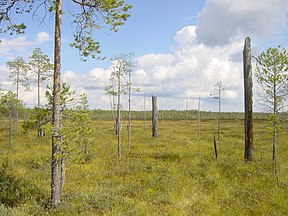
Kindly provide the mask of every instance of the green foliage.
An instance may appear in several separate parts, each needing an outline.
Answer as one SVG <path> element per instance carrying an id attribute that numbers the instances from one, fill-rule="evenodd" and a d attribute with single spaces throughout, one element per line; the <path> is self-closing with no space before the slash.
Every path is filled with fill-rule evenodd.
<path id="1" fill-rule="evenodd" d="M 36 186 L 29 182 L 28 182 L 21 178 L 18 178 L 12 174 L 13 172 L 12 167 L 10 167 L 8 161 L 5 162 L 1 164 L 3 165 L 0 167 L 0 203 L 1 203 L 7 206 L 14 207 L 28 202 L 35 201 L 38 203 L 44 202 L 45 198 L 45 197 L 40 190 Z"/>
<path id="2" fill-rule="evenodd" d="M 282 127 L 279 115 L 283 110 L 288 92 L 288 54 L 286 49 L 280 47 L 274 48 L 269 48 L 264 52 L 263 52 L 256 58 L 257 62 L 256 71 L 255 75 L 259 84 L 260 84 L 262 92 L 260 91 L 261 100 L 260 102 L 266 109 L 271 115 L 268 122 L 270 123 L 270 131 L 273 138 L 272 140 L 273 144 L 272 151 L 272 155 L 274 171 L 277 182 L 278 182 L 278 170 L 276 148 L 277 150 L 277 135 Z"/>
<path id="3" fill-rule="evenodd" d="M 73 1 L 78 5 L 81 12 L 73 14 L 74 19 L 73 23 L 74 27 L 74 41 L 71 45 L 79 50 L 81 56 L 84 61 L 89 56 L 94 58 L 101 53 L 100 47 L 100 43 L 95 41 L 93 38 L 93 31 L 96 29 L 103 29 L 103 23 L 110 26 L 110 30 L 115 32 L 118 31 L 118 27 L 123 25 L 130 15 L 126 12 L 133 7 L 128 4 L 126 4 L 124 0 L 115 0 L 93 1 L 89 1 Z"/>
<path id="4" fill-rule="evenodd" d="M 35 197 L 40 196 L 37 192 L 17 205 L 13 209 L 0 204 L 0 215 L 3 211 L 9 215 L 129 215 L 271 215 L 288 215 L 287 198 L 288 190 L 286 186 L 288 181 L 287 174 L 288 161 L 286 155 L 288 148 L 287 144 L 279 146 L 278 153 L 281 160 L 279 178 L 281 183 L 279 188 L 275 183 L 271 166 L 270 141 L 265 139 L 267 132 L 265 128 L 265 120 L 254 120 L 254 141 L 257 145 L 254 162 L 248 163 L 243 163 L 243 143 L 244 138 L 243 119 L 231 119 L 231 113 L 230 118 L 222 121 L 222 138 L 218 145 L 218 160 L 214 160 L 213 137 L 216 133 L 214 120 L 204 119 L 200 133 L 205 135 L 197 137 L 197 119 L 191 119 L 188 125 L 185 120 L 171 121 L 165 121 L 159 120 L 159 128 L 161 135 L 155 140 L 143 129 L 143 121 L 134 121 L 132 127 L 134 134 L 132 138 L 133 146 L 128 149 L 124 144 L 122 160 L 118 161 L 115 149 L 115 135 L 111 129 L 112 121 L 97 120 L 92 122 L 92 136 L 97 143 L 89 147 L 92 158 L 84 163 L 73 163 L 68 159 L 66 173 L 67 178 L 61 204 L 56 210 L 44 208 L 42 202 L 34 201 Z M 40 194 L 45 194 L 46 198 L 50 193 L 50 167 L 46 165 L 51 157 L 49 142 L 52 137 L 39 140 L 28 133 L 16 138 L 16 142 L 22 143 L 11 150 L 0 141 L 0 154 L 5 155 L 10 151 L 9 158 L 12 168 L 8 174 L 23 182 L 30 183 L 40 190 Z M 287 133 L 279 132 L 279 140 L 283 141 L 287 140 Z M 123 129 L 123 142 L 127 139 L 127 131 Z M 0 131 L 0 136 L 4 133 Z"/>
<path id="5" fill-rule="evenodd" d="M 65 82 L 63 82 L 61 86 L 60 95 L 60 101 L 61 111 L 63 112 L 65 109 L 73 107 L 77 101 L 76 100 L 75 91 L 73 90 L 71 90 L 71 86 L 70 86 Z M 47 107 L 51 110 L 52 110 L 53 102 L 53 87 L 51 87 L 47 86 L 47 90 L 45 93 L 45 95 L 48 101 Z"/>
<path id="6" fill-rule="evenodd" d="M 1 93 L 0 106 L 1 113 L 6 115 L 7 116 L 13 115 L 17 110 L 18 112 L 22 109 L 23 109 L 22 101 L 18 99 L 17 98 L 16 94 L 11 91 L 9 91 L 5 94 L 6 93 Z"/>
<path id="7" fill-rule="evenodd" d="M 129 4 L 126 4 L 124 0 L 95 0 L 83 1 L 73 0 L 74 7 L 76 11 L 69 10 L 73 17 L 73 27 L 74 41 L 71 45 L 79 50 L 79 52 L 84 62 L 88 56 L 95 58 L 101 53 L 100 47 L 100 43 L 93 39 L 95 29 L 101 29 L 106 25 L 110 27 L 110 31 L 117 32 L 119 27 L 123 25 L 131 15 L 127 12 L 133 7 Z M 25 34 L 26 25 L 23 23 L 15 23 L 16 17 L 23 14 L 31 13 L 34 19 L 42 23 L 46 21 L 47 13 L 53 13 L 56 9 L 58 1 L 39 1 L 31 0 L 13 1 L 5 0 L 1 2 L 0 13 L 0 33 L 21 34 Z M 59 13 L 63 14 L 64 10 Z"/>
<path id="8" fill-rule="evenodd" d="M 31 56 L 29 57 L 29 61 L 30 71 L 37 76 L 36 77 L 35 79 L 34 79 L 37 85 L 38 91 L 38 108 L 40 108 L 40 90 L 41 84 L 43 81 L 48 80 L 52 77 L 54 65 L 50 62 L 50 60 L 48 56 L 44 54 L 40 48 L 36 48 L 33 52 Z"/>
<path id="9" fill-rule="evenodd" d="M 79 104 L 72 110 L 66 116 L 65 123 L 64 121 L 61 133 L 65 136 L 64 137 L 61 144 L 61 148 L 63 152 L 63 157 L 70 158 L 78 163 L 82 163 L 89 159 L 88 149 L 90 148 L 94 140 L 92 136 L 93 129 L 92 128 L 92 123 L 88 109 L 88 103 L 86 94 L 81 94 L 79 100 Z"/>
<path id="10" fill-rule="evenodd" d="M 30 110 L 30 114 L 28 118 L 23 122 L 22 126 L 25 132 L 27 132 L 31 130 L 38 130 L 38 131 L 42 128 L 48 123 L 51 122 L 51 114 L 52 116 L 51 110 L 50 110 L 46 108 L 36 108 L 36 107 L 32 110 Z"/>
<path id="11" fill-rule="evenodd" d="M 10 70 L 10 78 L 13 78 L 14 84 L 15 84 L 17 88 L 17 92 L 16 93 L 18 97 L 18 86 L 21 85 L 27 90 L 29 90 L 30 87 L 29 78 L 27 75 L 29 68 L 25 61 L 24 61 L 22 57 L 18 57 L 13 61 L 9 61 L 6 63 L 6 67 Z"/>
<path id="12" fill-rule="evenodd" d="M 134 65 L 131 58 L 131 54 L 122 54 L 113 58 L 112 59 L 112 65 L 113 63 L 112 70 L 110 76 L 110 81 L 111 85 L 105 87 L 106 94 L 111 95 L 118 96 L 122 94 L 124 94 L 124 95 L 128 93 L 129 87 L 131 90 L 131 87 L 132 83 L 129 83 L 128 76 L 128 74 L 132 72 L 134 67 Z"/>
<path id="13" fill-rule="evenodd" d="M 286 49 L 280 47 L 274 48 L 269 48 L 264 52 L 261 53 L 257 58 L 256 72 L 255 75 L 259 84 L 260 84 L 262 92 L 260 90 L 260 95 L 262 100 L 259 102 L 264 106 L 265 106 L 267 111 L 274 114 L 279 113 L 282 108 L 283 103 L 285 102 L 285 98 L 288 94 L 288 73 L 287 75 L 288 69 L 288 54 Z"/>
<path id="14" fill-rule="evenodd" d="M 52 77 L 53 64 L 50 61 L 49 57 L 45 54 L 44 54 L 40 48 L 35 48 L 33 51 L 32 55 L 29 58 L 29 62 L 30 70 L 37 75 L 37 79 L 35 80 L 44 81 Z"/>
<path id="15" fill-rule="evenodd" d="M 31 162 L 31 167 L 37 169 L 43 169 L 48 166 L 49 166 L 51 161 L 51 157 L 43 156 L 43 155 L 36 158 L 34 158 Z"/>
<path id="16" fill-rule="evenodd" d="M 30 13 L 33 7 L 33 5 L 35 1 L 34 0 L 14 1 L 7 0 L 3 0 L 2 2 L 1 0 L 0 15 L 0 25 L 4 27 L 0 28 L 0 33 L 10 33 L 11 35 L 15 32 L 17 34 L 23 34 L 25 33 L 26 25 L 23 23 L 15 23 L 13 19 L 11 17 L 11 8 L 15 9 L 14 10 L 13 12 L 17 15 L 22 15 L 28 13 Z"/>

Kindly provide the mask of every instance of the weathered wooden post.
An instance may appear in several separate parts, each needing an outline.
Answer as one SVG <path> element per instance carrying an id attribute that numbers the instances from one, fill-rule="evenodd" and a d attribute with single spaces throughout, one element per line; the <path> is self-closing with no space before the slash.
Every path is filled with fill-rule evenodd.
<path id="1" fill-rule="evenodd" d="M 157 102 L 157 97 L 152 95 L 152 137 L 158 137 L 158 117 Z"/>
<path id="2" fill-rule="evenodd" d="M 200 135 L 200 101 L 201 103 L 200 97 L 200 93 L 199 95 L 198 105 L 197 120 L 197 126 L 198 138 Z"/>
<path id="3" fill-rule="evenodd" d="M 214 135 L 214 149 L 215 155 L 216 161 L 218 157 L 217 144 L 216 138 Z"/>
<path id="4" fill-rule="evenodd" d="M 245 128 L 245 146 L 244 157 L 245 161 L 252 161 L 254 152 L 253 139 L 253 92 L 252 87 L 253 89 L 252 74 L 251 53 L 251 41 L 249 37 L 248 36 L 245 40 L 244 48 L 243 52 L 243 56 L 244 82 L 244 92 L 245 116 L 244 120 Z"/>

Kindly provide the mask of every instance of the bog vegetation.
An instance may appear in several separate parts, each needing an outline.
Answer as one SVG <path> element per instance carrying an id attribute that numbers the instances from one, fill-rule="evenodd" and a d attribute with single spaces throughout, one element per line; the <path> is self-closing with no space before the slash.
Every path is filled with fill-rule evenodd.
<path id="1" fill-rule="evenodd" d="M 23 128 L 14 136 L 10 145 L 8 135 L 9 121 L 2 116 L 1 123 L 0 150 L 1 154 L 0 197 L 0 215 L 284 215 L 288 214 L 288 191 L 287 182 L 288 161 L 287 156 L 288 146 L 284 145 L 287 135 L 285 130 L 279 133 L 278 139 L 283 145 L 278 145 L 278 157 L 279 183 L 277 184 L 273 172 L 271 148 L 271 137 L 267 130 L 267 122 L 264 114 L 258 115 L 254 122 L 255 160 L 246 164 L 243 159 L 244 141 L 244 133 L 243 118 L 227 113 L 222 114 L 228 118 L 221 121 L 221 140 L 218 144 L 218 160 L 214 158 L 213 137 L 217 135 L 217 113 L 210 113 L 213 118 L 202 119 L 199 136 L 197 129 L 197 115 L 190 115 L 188 120 L 181 119 L 181 115 L 186 116 L 184 111 L 159 111 L 159 115 L 164 117 L 159 119 L 159 138 L 152 138 L 150 121 L 144 124 L 143 120 L 133 120 L 132 125 L 131 147 L 128 149 L 127 130 L 124 126 L 128 124 L 127 118 L 123 117 L 122 138 L 122 157 L 120 161 L 117 156 L 117 140 L 114 131 L 113 120 L 103 119 L 106 111 L 89 112 L 93 118 L 91 135 L 93 139 L 86 157 L 71 157 L 66 160 L 66 180 L 61 202 L 57 209 L 50 208 L 49 201 L 50 197 L 51 155 L 51 135 L 48 130 L 46 136 L 39 139 L 35 130 L 23 132 Z M 180 119 L 167 120 L 173 115 Z M 132 114 L 143 116 L 141 112 Z M 20 125 L 24 122 L 20 118 Z M 202 117 L 207 113 L 201 113 Z"/>

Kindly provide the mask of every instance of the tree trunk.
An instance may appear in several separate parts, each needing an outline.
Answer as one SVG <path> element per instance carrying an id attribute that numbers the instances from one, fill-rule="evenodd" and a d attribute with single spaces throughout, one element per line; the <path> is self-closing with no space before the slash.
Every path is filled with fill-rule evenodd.
<path id="1" fill-rule="evenodd" d="M 128 97 L 128 146 L 130 149 L 131 145 L 131 72 L 129 70 L 129 79 L 128 83 L 129 81 Z"/>
<path id="2" fill-rule="evenodd" d="M 214 137 L 214 150 L 216 161 L 218 157 L 217 144 L 215 136 Z"/>
<path id="3" fill-rule="evenodd" d="M 146 96 L 144 91 L 144 105 L 143 103 L 144 108 L 143 106 L 144 111 L 143 115 L 145 116 L 143 116 L 144 120 L 144 126 L 145 136 L 146 134 Z"/>
<path id="4" fill-rule="evenodd" d="M 38 108 L 40 108 L 40 74 L 39 73 L 41 72 L 38 71 L 37 86 L 37 92 L 38 96 L 37 94 L 38 98 Z"/>
<path id="5" fill-rule="evenodd" d="M 18 133 L 19 117 L 19 111 L 17 107 L 16 108 L 14 115 L 15 114 L 14 118 L 15 116 L 15 129 L 16 133 Z M 20 71 L 21 70 L 17 69 L 16 86 L 16 97 L 18 101 L 19 99 L 19 75 Z"/>
<path id="6" fill-rule="evenodd" d="M 158 117 L 157 102 L 157 98 L 156 96 L 152 96 L 152 137 L 156 137 L 157 139 L 158 135 Z"/>
<path id="7" fill-rule="evenodd" d="M 274 122 L 273 135 L 273 141 L 272 156 L 273 163 L 274 173 L 275 177 L 277 182 L 279 182 L 278 172 L 277 161 L 276 149 L 277 143 L 277 137 L 276 126 L 276 122 Z"/>
<path id="8" fill-rule="evenodd" d="M 52 146 L 52 151 L 51 174 L 51 202 L 52 206 L 57 207 L 60 202 L 61 191 L 60 182 L 60 159 L 61 153 L 59 145 L 61 141 L 61 131 L 60 133 L 61 125 L 60 99 L 60 85 L 61 63 L 61 29 L 62 21 L 61 23 L 62 5 L 62 0 L 56 0 L 55 21 L 55 33 L 54 44 L 55 42 L 54 49 L 54 77 L 53 100 L 53 123 Z"/>
<path id="9" fill-rule="evenodd" d="M 62 155 L 61 162 L 61 174 L 60 189 L 60 195 L 61 197 L 64 188 L 65 182 L 65 161 L 66 163 L 64 156 L 65 155 Z"/>
<path id="10" fill-rule="evenodd" d="M 253 89 L 252 74 L 251 53 L 251 44 L 250 39 L 248 36 L 245 40 L 245 42 L 243 54 L 243 58 L 244 66 L 243 64 L 244 72 L 244 84 L 245 116 L 244 120 L 245 126 L 245 146 L 244 157 L 245 161 L 252 161 L 253 159 L 254 152 L 253 139 L 253 92 L 252 87 Z"/>
<path id="11" fill-rule="evenodd" d="M 109 93 L 109 98 L 110 104 L 112 115 L 114 126 L 114 130 L 117 135 L 116 130 L 116 122 L 115 115 L 114 102 L 114 98 L 113 101 L 113 105 L 112 103 L 111 96 Z"/>
<path id="12" fill-rule="evenodd" d="M 219 102 L 218 106 L 219 110 L 218 111 L 218 142 L 220 139 L 220 125 L 221 111 L 221 87 L 219 87 L 219 99 L 218 104 Z"/>
<path id="13" fill-rule="evenodd" d="M 12 145 L 12 122 L 13 120 L 12 115 L 12 111 L 10 111 L 9 116 L 9 145 Z"/>
<path id="14" fill-rule="evenodd" d="M 200 105 L 201 99 L 200 101 L 200 96 L 199 94 L 198 107 L 197 120 L 197 124 L 198 138 L 200 135 Z"/>
<path id="15" fill-rule="evenodd" d="M 276 178 L 277 184 L 279 181 L 278 175 L 277 158 L 277 121 L 278 123 L 277 114 L 278 107 L 277 105 L 276 88 L 276 83 L 275 85 L 276 80 L 274 79 L 273 91 L 274 99 L 273 116 L 273 141 L 272 152 L 272 156 L 274 172 Z"/>
<path id="16" fill-rule="evenodd" d="M 121 77 L 119 73 L 117 79 L 118 79 L 117 88 L 118 103 L 117 106 L 117 120 L 116 124 L 117 130 L 118 149 L 118 158 L 121 158 Z M 120 71 L 119 72 L 120 74 Z"/>
<path id="17" fill-rule="evenodd" d="M 119 92 L 118 99 L 117 113 L 116 126 L 117 134 L 118 150 L 118 158 L 121 158 L 121 118 L 120 103 L 121 99 L 120 98 L 120 94 Z"/>

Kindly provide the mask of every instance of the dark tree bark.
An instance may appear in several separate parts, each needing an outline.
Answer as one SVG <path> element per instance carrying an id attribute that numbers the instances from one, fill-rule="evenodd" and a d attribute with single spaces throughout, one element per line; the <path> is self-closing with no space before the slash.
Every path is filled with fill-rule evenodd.
<path id="1" fill-rule="evenodd" d="M 156 96 L 152 96 L 152 137 L 156 137 L 157 139 L 158 135 L 158 117 L 157 102 L 157 98 Z"/>
<path id="2" fill-rule="evenodd" d="M 53 100 L 53 124 L 52 147 L 52 152 L 51 175 L 51 198 L 52 206 L 57 207 L 60 202 L 61 191 L 60 180 L 60 159 L 61 151 L 59 145 L 61 141 L 61 136 L 60 132 L 61 126 L 61 119 L 60 96 L 60 85 L 61 63 L 61 41 L 62 9 L 62 0 L 57 0 L 55 4 L 56 4 L 55 17 L 55 30 L 54 65 L 54 77 Z"/>
<path id="3" fill-rule="evenodd" d="M 243 54 L 243 59 L 244 65 L 243 63 L 244 73 L 244 89 L 245 111 L 245 117 L 244 121 L 245 127 L 245 146 L 244 157 L 245 161 L 252 161 L 253 159 L 254 152 L 253 139 L 253 89 L 252 74 L 251 53 L 251 42 L 249 37 L 247 37 L 246 39 L 245 37 L 245 42 Z"/>
<path id="4" fill-rule="evenodd" d="M 216 161 L 218 157 L 217 143 L 215 135 L 214 138 L 214 150 Z"/>

